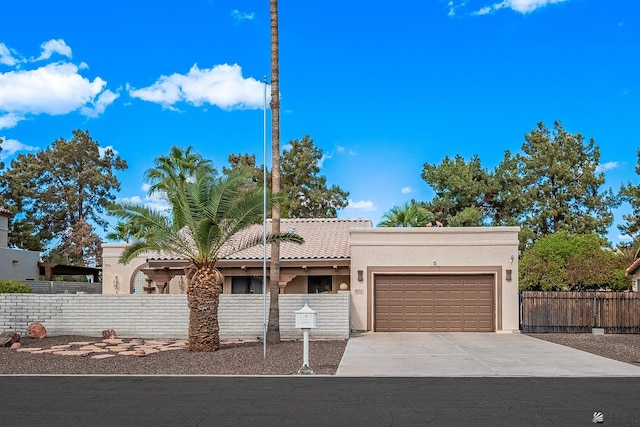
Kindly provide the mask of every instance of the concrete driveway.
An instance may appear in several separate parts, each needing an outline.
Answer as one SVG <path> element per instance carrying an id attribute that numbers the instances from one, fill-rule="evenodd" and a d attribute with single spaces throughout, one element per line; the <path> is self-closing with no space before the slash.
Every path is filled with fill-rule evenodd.
<path id="1" fill-rule="evenodd" d="M 337 371 L 336 376 L 447 377 L 640 377 L 640 367 L 598 356 L 585 352 L 516 333 L 393 333 L 370 332 L 353 335 L 349 340 Z"/>

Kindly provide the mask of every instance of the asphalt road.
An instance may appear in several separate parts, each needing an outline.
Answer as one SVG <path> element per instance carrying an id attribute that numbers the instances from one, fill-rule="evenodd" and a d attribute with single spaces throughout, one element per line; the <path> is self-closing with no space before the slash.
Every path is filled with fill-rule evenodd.
<path id="1" fill-rule="evenodd" d="M 424 378 L 272 377 L 162 377 L 0 376 L 0 426 L 244 426 L 486 426 L 592 426 L 593 412 L 602 412 L 605 426 L 640 425 L 640 378 Z"/>

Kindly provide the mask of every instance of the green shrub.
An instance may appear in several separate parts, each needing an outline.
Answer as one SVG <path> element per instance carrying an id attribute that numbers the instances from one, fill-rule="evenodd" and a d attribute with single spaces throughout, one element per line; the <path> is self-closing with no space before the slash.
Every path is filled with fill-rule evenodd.
<path id="1" fill-rule="evenodd" d="M 0 280 L 0 293 L 32 293 L 32 289 L 28 285 L 23 282 L 16 280 Z"/>

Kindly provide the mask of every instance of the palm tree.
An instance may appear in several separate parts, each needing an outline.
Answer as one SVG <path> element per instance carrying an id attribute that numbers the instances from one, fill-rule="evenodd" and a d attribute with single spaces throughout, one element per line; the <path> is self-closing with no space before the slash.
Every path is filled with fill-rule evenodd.
<path id="1" fill-rule="evenodd" d="M 132 222 L 144 229 L 145 233 L 124 250 L 120 260 L 125 264 L 141 254 L 159 252 L 181 257 L 189 260 L 189 266 L 185 268 L 188 281 L 187 299 L 190 311 L 188 332 L 190 351 L 217 351 L 220 346 L 218 316 L 219 297 L 222 292 L 223 279 L 216 267 L 217 260 L 263 243 L 262 227 L 250 227 L 262 223 L 263 193 L 262 188 L 247 189 L 245 185 L 248 178 L 244 173 L 234 173 L 220 177 L 211 176 L 208 166 L 196 170 L 191 180 L 177 183 L 166 192 L 171 209 L 171 215 L 156 211 L 141 204 L 123 203 L 111 207 L 112 213 L 126 222 Z M 266 236 L 266 242 L 287 241 L 302 243 L 302 238 L 294 233 L 272 234 Z M 275 203 L 275 198 L 269 197 L 269 204 Z"/>
<path id="2" fill-rule="evenodd" d="M 435 217 L 431 212 L 415 203 L 408 202 L 401 206 L 395 206 L 385 213 L 382 220 L 378 225 L 381 227 L 425 227 L 429 222 L 434 221 Z"/>
<path id="3" fill-rule="evenodd" d="M 174 145 L 171 148 L 168 156 L 161 156 L 155 159 L 154 163 L 154 167 L 146 171 L 144 176 L 145 180 L 150 186 L 147 194 L 159 193 L 166 197 L 170 191 L 192 179 L 197 170 L 208 170 L 213 175 L 216 171 L 211 161 L 196 153 L 190 145 L 185 150 Z"/>
<path id="4" fill-rule="evenodd" d="M 280 119 L 279 82 L 279 46 L 278 23 L 278 0 L 270 0 L 270 24 L 271 46 L 271 98 L 270 105 L 272 116 L 272 191 L 275 195 L 280 192 Z M 271 247 L 270 274 L 270 282 L 269 286 L 270 296 L 270 304 L 268 320 L 267 341 L 273 343 L 280 342 L 279 317 L 279 306 L 280 256 L 280 245 L 276 241 Z M 280 234 L 280 224 L 281 214 L 280 207 L 277 203 L 272 209 L 271 215 L 272 221 L 272 233 Z"/>

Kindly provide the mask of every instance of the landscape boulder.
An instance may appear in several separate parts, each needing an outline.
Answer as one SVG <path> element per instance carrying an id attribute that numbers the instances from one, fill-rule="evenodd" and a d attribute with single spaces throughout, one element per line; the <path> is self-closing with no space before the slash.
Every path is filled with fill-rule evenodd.
<path id="1" fill-rule="evenodd" d="M 20 340 L 20 334 L 13 332 L 3 332 L 1 333 L 0 334 L 0 347 L 10 347 L 15 343 L 19 342 Z"/>
<path id="2" fill-rule="evenodd" d="M 102 335 L 104 339 L 116 339 L 117 337 L 116 333 L 114 329 L 108 329 L 102 331 Z"/>
<path id="3" fill-rule="evenodd" d="M 41 323 L 36 322 L 31 324 L 28 327 L 28 337 L 38 339 L 42 339 L 47 337 L 47 332 L 45 328 Z"/>

